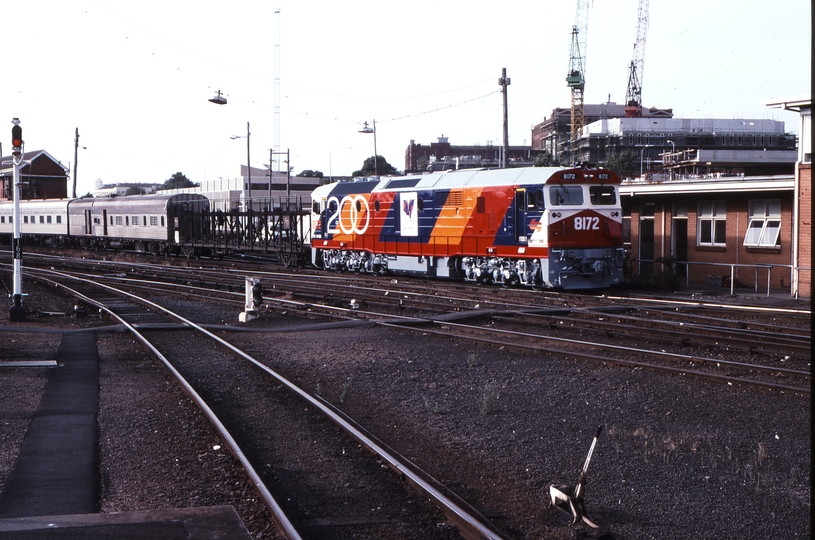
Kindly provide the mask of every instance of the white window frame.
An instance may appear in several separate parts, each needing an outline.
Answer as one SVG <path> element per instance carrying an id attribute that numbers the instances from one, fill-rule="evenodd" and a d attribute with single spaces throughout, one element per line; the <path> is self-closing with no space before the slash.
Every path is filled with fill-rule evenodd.
<path id="1" fill-rule="evenodd" d="M 722 200 L 708 201 L 699 201 L 697 211 L 697 247 L 726 247 L 726 222 L 727 218 L 726 207 L 726 201 Z M 708 236 L 709 239 L 702 240 L 704 236 Z M 702 235 L 705 231 L 709 235 Z"/>
<path id="2" fill-rule="evenodd" d="M 780 247 L 781 217 L 781 199 L 760 199 L 748 201 L 749 220 L 747 230 L 744 238 L 743 245 L 749 247 L 773 248 Z"/>

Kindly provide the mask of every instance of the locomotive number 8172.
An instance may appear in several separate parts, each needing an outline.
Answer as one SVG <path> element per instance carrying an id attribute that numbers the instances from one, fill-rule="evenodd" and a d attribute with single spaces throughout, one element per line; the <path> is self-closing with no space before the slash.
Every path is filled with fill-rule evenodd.
<path id="1" fill-rule="evenodd" d="M 475 282 L 567 289 L 602 289 L 621 282 L 625 254 L 622 244 L 621 210 L 619 196 L 619 176 L 605 169 L 515 168 L 509 169 L 447 171 L 415 176 L 370 178 L 321 186 L 312 192 L 311 232 L 312 262 L 316 266 L 334 270 L 376 273 L 401 272 L 462 279 Z"/>

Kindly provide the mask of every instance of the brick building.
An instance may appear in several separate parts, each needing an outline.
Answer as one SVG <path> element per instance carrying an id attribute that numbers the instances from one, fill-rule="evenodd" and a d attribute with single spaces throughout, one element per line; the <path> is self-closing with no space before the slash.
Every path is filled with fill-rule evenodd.
<path id="1" fill-rule="evenodd" d="M 793 210 L 795 202 L 795 181 L 793 175 L 688 179 L 663 182 L 625 182 L 621 187 L 624 242 L 632 262 L 629 268 L 631 277 L 645 278 L 664 267 L 656 261 L 670 258 L 675 264 L 675 272 L 690 285 L 720 285 L 729 287 L 731 278 L 736 287 L 753 287 L 759 290 L 790 290 L 793 294 L 796 215 Z"/>
<path id="2" fill-rule="evenodd" d="M 405 174 L 413 174 L 433 171 L 468 168 L 500 168 L 502 147 L 498 144 L 454 146 L 450 144 L 447 137 L 441 136 L 437 142 L 427 145 L 417 144 L 412 139 L 405 153 Z M 532 166 L 535 154 L 529 146 L 508 146 L 508 162 L 510 167 L 525 167 Z"/>
<path id="3" fill-rule="evenodd" d="M 68 194 L 68 169 L 44 150 L 28 151 L 22 155 L 23 162 L 29 162 L 20 168 L 21 182 L 25 183 L 21 191 L 21 199 L 43 199 L 66 198 Z M 0 200 L 13 200 L 13 168 L 11 164 L 11 156 L 3 156 L 2 161 L 2 169 L 0 169 Z"/>

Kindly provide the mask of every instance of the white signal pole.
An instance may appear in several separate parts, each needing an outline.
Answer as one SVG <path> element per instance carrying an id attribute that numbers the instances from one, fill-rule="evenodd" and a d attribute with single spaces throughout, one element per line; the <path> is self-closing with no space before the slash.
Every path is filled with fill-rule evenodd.
<path id="1" fill-rule="evenodd" d="M 14 118 L 11 122 L 15 125 L 12 129 L 12 152 L 13 178 L 13 237 L 12 241 L 13 261 L 13 292 L 12 297 L 13 303 L 10 309 L 10 321 L 23 321 L 25 317 L 25 311 L 22 305 L 22 256 L 20 203 L 22 184 L 20 180 L 20 169 L 25 163 L 22 158 L 24 143 L 22 139 L 22 129 L 18 118 Z"/>

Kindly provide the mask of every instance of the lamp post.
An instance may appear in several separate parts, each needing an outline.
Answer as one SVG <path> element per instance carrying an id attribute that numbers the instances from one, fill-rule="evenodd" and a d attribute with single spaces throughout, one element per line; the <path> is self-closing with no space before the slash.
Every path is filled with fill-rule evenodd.
<path id="1" fill-rule="evenodd" d="M 78 126 L 75 131 L 75 157 L 73 171 L 73 179 L 72 194 L 72 198 L 76 198 L 77 177 L 78 159 L 78 148 L 87 149 L 87 147 L 78 145 L 79 137 Z"/>
<path id="2" fill-rule="evenodd" d="M 364 126 L 362 130 L 359 130 L 360 133 L 372 133 L 374 137 L 374 160 L 375 176 L 378 176 L 378 159 L 376 145 L 376 129 L 375 118 L 373 121 L 373 128 L 369 127 L 367 122 L 368 121 L 364 122 Z"/>
<path id="3" fill-rule="evenodd" d="M 641 167 L 640 176 L 642 179 L 643 173 L 643 158 L 644 150 L 647 148 L 653 146 L 651 145 L 647 144 L 643 146 L 641 150 L 641 158 L 640 163 L 641 161 Z"/>
<path id="4" fill-rule="evenodd" d="M 241 138 L 247 138 L 247 171 L 248 193 L 247 197 L 249 202 L 249 207 L 251 210 L 251 200 L 252 196 L 251 192 L 252 188 L 251 180 L 250 147 L 250 124 L 251 123 L 247 122 L 247 132 L 246 136 L 236 136 L 234 135 L 230 137 L 233 140 Z"/>

